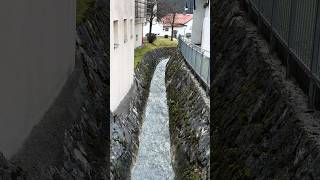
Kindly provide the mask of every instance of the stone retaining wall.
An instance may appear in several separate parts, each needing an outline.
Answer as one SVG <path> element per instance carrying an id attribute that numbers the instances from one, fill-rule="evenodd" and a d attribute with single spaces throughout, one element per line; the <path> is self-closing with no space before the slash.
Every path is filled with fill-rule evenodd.
<path id="1" fill-rule="evenodd" d="M 247 18 L 245 14 L 241 9 L 238 0 L 214 0 L 213 5 L 213 32 L 214 66 L 211 90 L 212 99 L 211 106 L 212 118 L 211 131 L 212 135 L 211 144 L 212 154 L 211 158 L 212 166 L 211 175 L 212 179 L 316 179 L 320 177 L 319 135 L 320 131 L 319 113 L 307 108 L 307 99 L 293 79 L 285 79 L 285 68 L 281 65 L 281 61 L 269 50 L 268 45 L 256 28 Z"/>
<path id="2" fill-rule="evenodd" d="M 172 149 L 174 157 L 174 167 L 176 178 L 177 180 L 196 179 L 209 179 L 209 173 L 210 139 L 209 131 L 210 117 L 209 115 L 210 111 L 210 102 L 209 98 L 185 63 L 185 61 L 181 53 L 178 50 L 170 59 L 167 65 L 166 76 L 167 95 L 169 110 L 169 122 Z"/>

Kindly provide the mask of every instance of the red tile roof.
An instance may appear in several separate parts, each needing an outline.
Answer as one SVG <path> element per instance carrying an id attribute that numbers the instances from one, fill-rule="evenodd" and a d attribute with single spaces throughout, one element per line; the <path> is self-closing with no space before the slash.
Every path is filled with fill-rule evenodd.
<path id="1" fill-rule="evenodd" d="M 176 14 L 175 19 L 174 26 L 177 27 L 183 26 L 191 20 L 192 20 L 193 15 L 191 14 Z M 162 21 L 164 27 L 169 26 L 171 26 L 172 18 L 173 18 L 173 14 L 169 14 L 165 16 L 164 16 L 161 21 Z"/>

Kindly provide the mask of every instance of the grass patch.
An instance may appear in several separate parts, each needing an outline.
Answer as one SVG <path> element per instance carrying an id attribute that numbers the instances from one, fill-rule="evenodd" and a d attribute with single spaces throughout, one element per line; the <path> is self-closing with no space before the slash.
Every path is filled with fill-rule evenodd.
<path id="1" fill-rule="evenodd" d="M 77 24 L 81 23 L 86 17 L 89 9 L 94 6 L 95 1 L 93 0 L 77 0 L 76 15 L 76 20 Z"/>
<path id="2" fill-rule="evenodd" d="M 178 43 L 176 39 L 175 38 L 172 42 L 170 39 L 171 38 L 164 38 L 158 37 L 155 42 L 151 43 L 148 43 L 146 38 L 144 41 L 145 42 L 143 46 L 144 47 L 142 47 L 135 49 L 134 62 L 134 67 L 136 68 L 137 66 L 141 61 L 145 53 L 146 53 L 152 50 L 163 47 L 176 47 Z"/>

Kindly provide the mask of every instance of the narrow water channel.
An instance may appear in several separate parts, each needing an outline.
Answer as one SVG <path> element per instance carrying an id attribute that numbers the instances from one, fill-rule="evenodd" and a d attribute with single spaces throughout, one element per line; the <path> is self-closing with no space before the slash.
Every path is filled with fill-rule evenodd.
<path id="1" fill-rule="evenodd" d="M 174 180 L 174 174 L 173 169 L 171 163 L 170 140 L 169 129 L 169 119 L 167 101 L 166 97 L 165 76 L 166 65 L 169 59 L 163 59 L 157 66 L 154 73 L 151 83 L 150 88 L 150 92 L 147 103 L 144 121 L 142 127 L 141 133 L 139 139 L 140 140 L 138 153 L 137 157 L 136 162 L 132 170 L 131 177 L 132 180 Z"/>

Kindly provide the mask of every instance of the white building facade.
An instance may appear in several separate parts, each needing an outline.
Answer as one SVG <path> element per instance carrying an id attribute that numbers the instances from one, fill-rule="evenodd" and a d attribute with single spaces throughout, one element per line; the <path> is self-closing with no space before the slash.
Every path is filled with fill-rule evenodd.
<path id="1" fill-rule="evenodd" d="M 110 3 L 110 68 L 110 110 L 114 111 L 128 92 L 133 82 L 134 70 L 134 50 L 136 41 L 135 36 L 135 0 L 111 0 Z"/>
<path id="2" fill-rule="evenodd" d="M 201 48 L 210 51 L 210 0 L 196 0 L 195 3 L 193 17 L 193 24 L 191 40 L 194 44 L 201 46 Z"/>
<path id="3" fill-rule="evenodd" d="M 162 23 L 157 21 L 154 18 L 152 25 L 152 33 L 156 34 L 158 36 L 164 36 L 164 32 Z M 146 37 L 146 34 L 149 33 L 150 27 L 150 26 L 149 22 L 145 22 L 147 23 L 144 23 L 143 32 L 143 36 Z"/>
<path id="4" fill-rule="evenodd" d="M 155 35 L 160 36 L 162 37 L 166 35 L 171 36 L 171 27 L 164 27 L 162 23 L 154 20 L 152 27 L 152 33 L 157 34 Z M 174 27 L 175 28 L 173 29 L 177 31 L 177 37 L 179 37 L 179 35 L 184 35 L 188 33 L 192 33 L 192 27 L 193 21 L 191 20 L 184 24 L 184 26 L 180 26 Z M 147 33 L 149 33 L 150 26 L 149 23 L 145 23 L 143 32 L 144 32 L 143 34 L 145 37 Z"/>
<path id="5" fill-rule="evenodd" d="M 185 36 L 187 33 L 191 33 L 192 31 L 193 20 L 188 21 L 185 25 L 184 23 L 184 26 L 178 26 L 174 27 L 174 29 L 172 30 L 177 31 L 176 37 L 179 37 L 179 35 Z M 171 35 L 171 27 L 164 27 L 163 30 L 164 28 L 163 32 L 164 30 L 164 35 L 172 36 Z"/>
<path id="6" fill-rule="evenodd" d="M 135 25 L 135 48 L 137 48 L 143 45 L 143 31 L 144 31 L 143 27 L 143 23 L 141 22 L 137 22 Z"/>
<path id="7" fill-rule="evenodd" d="M 144 23 L 146 22 L 147 9 L 146 11 L 147 1 L 149 0 L 135 0 L 135 48 L 142 46 L 143 42 L 144 27 Z"/>
<path id="8" fill-rule="evenodd" d="M 208 0 L 207 3 L 207 4 L 205 8 L 205 13 L 203 22 L 202 33 L 201 48 L 206 50 L 209 51 L 210 51 L 210 1 Z"/>

